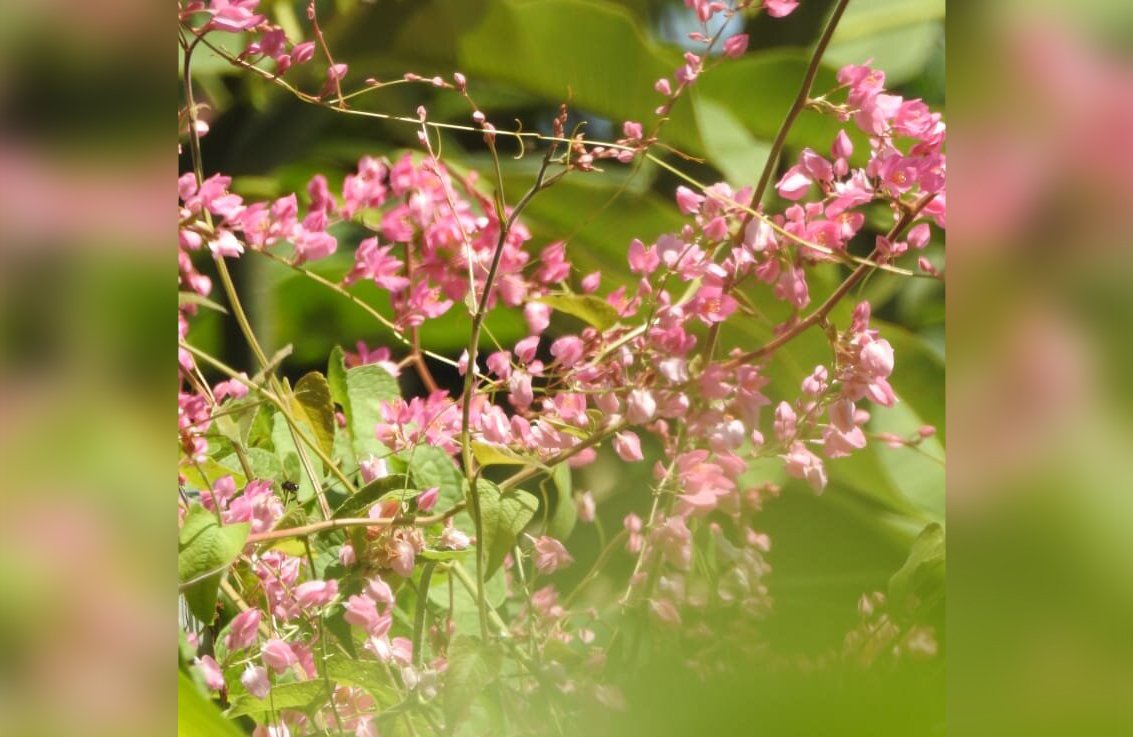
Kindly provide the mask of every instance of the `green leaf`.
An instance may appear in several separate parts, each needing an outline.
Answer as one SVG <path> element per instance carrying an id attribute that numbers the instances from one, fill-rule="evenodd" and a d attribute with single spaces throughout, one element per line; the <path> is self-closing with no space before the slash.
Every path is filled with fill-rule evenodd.
<path id="1" fill-rule="evenodd" d="M 932 523 L 925 527 L 913 543 L 905 563 L 889 580 L 889 600 L 900 609 L 908 605 L 911 594 L 923 597 L 925 593 L 935 587 L 943 587 L 945 567 L 945 540 L 944 529 L 940 524 Z"/>
<path id="2" fill-rule="evenodd" d="M 401 397 L 396 378 L 383 368 L 373 364 L 367 364 L 349 369 L 346 373 L 346 393 L 349 413 L 346 418 L 353 438 L 353 445 L 357 459 L 362 460 L 371 455 L 381 454 L 386 450 L 375 436 L 375 427 L 382 418 L 380 406 L 382 402 L 391 401 Z"/>
<path id="3" fill-rule="evenodd" d="M 224 314 L 228 314 L 227 308 L 212 300 L 197 293 L 193 292 L 179 291 L 178 296 L 179 308 L 188 305 L 193 305 L 202 306 L 207 308 Z"/>
<path id="4" fill-rule="evenodd" d="M 542 0 L 538 2 L 499 0 L 489 3 L 474 27 L 460 33 L 457 40 L 459 66 L 473 78 L 492 78 L 554 101 L 570 101 L 573 105 L 617 121 L 650 119 L 660 99 L 651 87 L 659 77 L 671 75 L 680 62 L 678 55 L 651 42 L 642 30 L 640 21 L 618 6 L 584 0 Z M 666 128 L 666 140 L 679 147 L 698 151 L 700 141 L 688 105 L 676 105 Z M 501 46 L 500 39 L 509 40 Z"/>
<path id="5" fill-rule="evenodd" d="M 420 491 L 407 488 L 408 478 L 402 474 L 392 474 L 388 476 L 379 478 L 372 481 L 346 500 L 334 513 L 334 518 L 357 517 L 363 514 L 372 506 L 385 497 L 396 494 L 404 499 L 414 498 Z"/>
<path id="6" fill-rule="evenodd" d="M 234 724 L 223 717 L 215 705 L 200 692 L 186 673 L 179 670 L 178 675 L 177 737 L 241 737 L 245 733 Z"/>
<path id="7" fill-rule="evenodd" d="M 473 440 L 471 446 L 473 455 L 480 466 L 503 465 L 515 465 L 545 467 L 538 460 L 532 457 L 522 455 L 504 446 Z"/>
<path id="8" fill-rule="evenodd" d="M 333 454 L 335 426 L 334 409 L 329 385 L 326 377 L 317 372 L 310 372 L 299 379 L 295 386 L 292 397 L 292 406 L 294 414 L 313 430 L 314 438 L 323 452 L 329 457 Z"/>
<path id="9" fill-rule="evenodd" d="M 540 297 L 537 301 L 544 303 L 553 309 L 573 316 L 600 330 L 605 330 L 616 324 L 620 318 L 616 309 L 606 301 L 594 295 L 564 293 L 562 294 L 551 294 Z"/>
<path id="10" fill-rule="evenodd" d="M 464 478 L 451 457 L 442 449 L 434 446 L 418 445 L 402 455 L 406 462 L 411 483 L 414 488 L 423 489 L 439 487 L 439 509 L 447 509 L 464 500 Z"/>
<path id="11" fill-rule="evenodd" d="M 481 479 L 477 484 L 483 537 L 482 544 L 486 554 L 485 578 L 489 578 L 499 567 L 508 553 L 515 544 L 519 534 L 532 519 L 538 506 L 538 500 L 527 491 L 515 490 L 503 495 L 495 484 Z"/>
<path id="12" fill-rule="evenodd" d="M 344 413 L 348 417 L 350 416 L 349 407 L 349 396 L 347 390 L 345 356 L 342 347 L 336 345 L 329 354 L 327 370 L 327 379 L 332 401 L 343 407 Z"/>
<path id="13" fill-rule="evenodd" d="M 325 682 L 321 680 L 308 680 L 277 685 L 273 686 L 267 699 L 259 699 L 249 694 L 237 697 L 225 714 L 230 718 L 237 716 L 259 714 L 286 709 L 292 709 L 307 712 L 322 705 L 330 695 Z"/>
<path id="14" fill-rule="evenodd" d="M 452 728 L 464 717 L 475 700 L 498 676 L 502 664 L 499 650 L 491 646 L 484 646 L 478 638 L 459 634 L 451 643 L 448 650 L 448 663 L 445 674 L 444 699 L 444 708 L 447 724 Z"/>
<path id="15" fill-rule="evenodd" d="M 314 488 L 308 475 L 303 471 L 294 437 L 287 419 L 282 413 L 277 411 L 272 417 L 272 440 L 275 451 L 282 468 L 282 476 L 297 484 L 296 499 L 301 502 L 306 502 L 314 497 Z"/>
<path id="16" fill-rule="evenodd" d="M 546 525 L 545 534 L 562 541 L 568 539 L 577 522 L 577 507 L 572 492 L 572 477 L 570 468 L 568 463 L 560 463 L 554 467 L 552 477 L 556 491 L 555 500 L 550 500 L 553 506 Z"/>
<path id="17" fill-rule="evenodd" d="M 755 139 L 743 124 L 735 118 L 726 105 L 709 98 L 702 97 L 694 99 L 693 104 L 704 140 L 704 146 L 710 162 L 720 170 L 729 184 L 736 190 L 753 183 L 757 180 L 770 153 L 770 144 Z"/>
<path id="18" fill-rule="evenodd" d="M 243 487 L 247 481 L 243 473 L 238 470 L 239 466 L 234 456 L 230 456 L 219 462 L 209 458 L 197 464 L 190 464 L 181 466 L 179 471 L 185 476 L 187 488 L 200 490 L 205 494 L 211 487 L 211 483 L 226 475 L 232 476 L 238 489 Z"/>
<path id="19" fill-rule="evenodd" d="M 872 66 L 886 72 L 886 86 L 891 88 L 914 79 L 923 71 L 937 44 L 943 41 L 944 29 L 942 23 L 945 16 L 945 0 L 854 0 L 847 8 L 823 59 L 838 68 L 846 64 L 861 64 L 872 58 Z"/>
<path id="20" fill-rule="evenodd" d="M 328 676 L 337 683 L 352 685 L 365 689 L 374 697 L 391 704 L 397 697 L 395 687 L 391 684 L 388 670 L 381 664 L 377 662 L 351 658 L 333 657 L 326 662 L 326 671 Z"/>
<path id="21" fill-rule="evenodd" d="M 241 551 L 249 533 L 249 525 L 245 523 L 220 526 L 215 515 L 197 504 L 193 504 L 187 514 L 179 535 L 178 573 L 180 583 L 194 582 L 183 594 L 194 616 L 205 624 L 210 624 L 216 616 L 216 605 L 217 593 L 222 576 Z"/>

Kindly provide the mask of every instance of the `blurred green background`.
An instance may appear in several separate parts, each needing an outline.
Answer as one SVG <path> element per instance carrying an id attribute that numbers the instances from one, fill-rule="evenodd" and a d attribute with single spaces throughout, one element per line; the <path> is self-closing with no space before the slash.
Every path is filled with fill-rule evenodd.
<path id="1" fill-rule="evenodd" d="M 870 430 L 908 435 L 927 423 L 939 431 L 917 451 L 873 445 L 853 458 L 830 462 L 832 484 L 821 498 L 784 476 L 776 463 L 753 468 L 748 481 L 783 483 L 783 496 L 767 506 L 759 525 L 772 539 L 770 586 L 776 607 L 757 633 L 768 649 L 758 663 L 736 658 L 731 665 L 751 674 L 751 682 L 695 683 L 677 658 L 637 684 L 630 698 L 651 702 L 653 734 L 688 734 L 694 725 L 673 720 L 692 698 L 713 698 L 720 725 L 696 711 L 697 723 L 730 734 L 749 733 L 743 721 L 777 726 L 773 733 L 910 735 L 939 733 L 943 723 L 943 660 L 864 675 L 829 664 L 858 620 L 857 600 L 865 592 L 884 591 L 923 528 L 944 521 L 944 303 L 941 283 L 877 273 L 833 315 L 843 327 L 856 300 L 871 299 L 877 325 L 897 350 L 897 408 L 875 411 Z M 356 2 L 319 2 L 320 18 L 335 58 L 351 65 L 344 89 L 356 89 L 367 76 L 387 81 L 410 71 L 426 77 L 464 72 L 476 103 L 499 128 L 514 124 L 547 132 L 560 103 L 570 102 L 571 122 L 585 121 L 589 138 L 613 140 L 626 120 L 650 121 L 659 99 L 651 85 L 677 68 L 695 17 L 679 0 L 459 0 Z M 334 189 L 362 155 L 397 157 L 404 150 L 419 150 L 414 126 L 339 115 L 303 103 L 258 77 L 239 73 L 202 48 L 193 72 L 211 129 L 203 141 L 205 171 L 233 175 L 233 189 L 250 199 L 300 192 L 313 173 L 325 173 Z M 708 71 L 678 104 L 661 139 L 699 162 L 668 153 L 668 162 L 705 184 L 723 180 L 738 188 L 756 181 L 778 126 L 800 86 L 809 55 L 833 2 L 807 1 L 791 17 L 735 19 L 728 33 L 749 32 L 748 54 Z M 633 167 L 610 163 L 603 173 L 570 177 L 537 197 L 523 215 L 536 251 L 553 240 L 566 240 L 576 279 L 597 269 L 603 273 L 602 295 L 630 278 L 624 255 L 632 237 L 648 242 L 683 224 L 672 198 L 680 179 L 649 162 Z M 283 368 L 292 378 L 322 368 L 332 345 L 396 345 L 362 310 L 278 264 L 249 255 L 234 263 L 238 285 L 268 353 L 288 343 L 295 349 Z M 944 4 L 942 0 L 853 0 L 832 43 L 813 93 L 832 91 L 837 67 L 873 59 L 894 90 L 944 110 Z M 592 490 L 608 530 L 630 511 L 646 514 L 649 469 L 604 458 L 576 475 L 575 488 Z M 424 85 L 398 85 L 358 98 L 358 108 L 411 117 L 422 103 L 434 121 L 468 124 L 470 110 L 456 94 Z M 803 377 L 830 356 L 824 339 L 816 331 L 775 355 L 768 396 L 793 398 Z M 240 366 L 253 365 L 234 322 L 204 310 L 193 322 L 190 341 Z M 721 335 L 722 346 L 758 347 L 788 313 L 764 287 L 747 294 L 767 319 L 735 321 Z M 444 133 L 442 159 L 454 170 L 492 171 L 479 134 Z M 840 124 L 806 110 L 788 138 L 788 160 L 805 145 L 827 154 Z M 468 318 L 456 309 L 423 330 L 424 344 L 455 359 L 467 340 Z M 514 160 L 515 144 L 500 139 L 506 198 L 513 204 L 536 175 L 537 153 Z M 935 625 L 943 648 L 943 568 L 919 592 L 927 603 L 910 617 Z M 340 228 L 340 251 L 311 268 L 335 280 L 348 270 L 361 229 Z M 296 37 L 310 38 L 302 2 L 264 2 L 264 7 Z M 600 550 L 594 528 L 580 524 L 569 542 L 580 577 Z M 524 321 L 516 312 L 496 311 L 487 322 L 494 337 L 506 347 L 525 335 Z M 864 257 L 890 221 L 887 210 L 878 209 L 851 249 Z M 811 278 L 812 299 L 819 304 L 845 273 L 829 264 Z M 289 73 L 289 80 L 310 91 L 322 86 L 318 64 Z M 590 725 L 612 733 L 646 733 L 638 710 L 630 720 Z M 628 559 L 590 592 L 599 599 L 628 575 Z M 378 289 L 359 284 L 351 290 L 374 305 L 384 304 Z M 926 256 L 943 266 L 943 234 L 937 231 Z M 433 364 L 437 378 L 455 388 L 458 376 L 442 364 Z M 402 391 L 419 392 L 415 377 L 405 372 Z M 578 328 L 557 316 L 550 333 Z M 773 212 L 785 207 L 772 190 L 765 205 Z M 866 141 L 855 133 L 858 158 L 864 162 Z M 685 701 L 657 697 L 670 691 L 683 693 Z"/>

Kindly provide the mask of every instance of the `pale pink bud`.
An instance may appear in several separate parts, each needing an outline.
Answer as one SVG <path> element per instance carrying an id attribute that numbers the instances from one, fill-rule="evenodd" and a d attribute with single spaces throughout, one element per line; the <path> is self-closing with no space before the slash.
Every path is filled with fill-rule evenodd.
<path id="1" fill-rule="evenodd" d="M 853 145 L 851 140 L 844 130 L 840 130 L 835 139 L 832 149 L 832 154 L 835 158 L 846 159 L 851 158 L 853 151 Z"/>
<path id="2" fill-rule="evenodd" d="M 463 550 L 468 548 L 472 541 L 467 534 L 460 530 L 454 527 L 449 527 L 444 530 L 439 541 L 439 545 L 443 548 L 451 550 Z"/>
<path id="3" fill-rule="evenodd" d="M 454 81 L 454 85 L 459 92 L 465 92 L 467 87 L 467 81 L 466 76 L 459 72 L 455 72 L 453 76 Z"/>
<path id="4" fill-rule="evenodd" d="M 599 288 L 601 281 L 601 272 L 593 272 L 582 279 L 581 284 L 581 289 L 584 294 L 589 294 L 594 292 Z"/>
<path id="5" fill-rule="evenodd" d="M 259 609 L 251 608 L 235 616 L 229 625 L 228 632 L 225 638 L 225 645 L 231 651 L 239 650 L 248 647 L 256 641 L 261 620 L 261 613 Z"/>
<path id="6" fill-rule="evenodd" d="M 664 599 L 650 600 L 650 612 L 661 624 L 669 628 L 676 629 L 681 625 L 681 619 L 678 609 L 669 601 Z"/>
<path id="7" fill-rule="evenodd" d="M 926 223 L 921 223 L 911 228 L 908 234 L 907 241 L 910 246 L 919 250 L 924 248 L 928 243 L 931 237 L 931 227 Z"/>
<path id="8" fill-rule="evenodd" d="M 541 334 L 549 325 L 550 321 L 551 309 L 548 305 L 541 302 L 528 302 L 524 307 L 524 316 L 530 333 L 535 334 Z"/>
<path id="9" fill-rule="evenodd" d="M 389 473 L 388 467 L 385 459 L 371 456 L 359 462 L 359 469 L 362 476 L 363 482 L 367 484 L 377 479 L 387 477 Z"/>
<path id="10" fill-rule="evenodd" d="M 393 544 L 389 561 L 390 567 L 397 573 L 406 578 L 411 578 L 415 562 L 416 552 L 412 544 L 405 540 L 396 540 Z"/>
<path id="11" fill-rule="evenodd" d="M 265 642 L 261 650 L 261 656 L 264 663 L 279 674 L 298 662 L 298 658 L 290 646 L 285 642 L 279 639 L 274 638 Z"/>
<path id="12" fill-rule="evenodd" d="M 535 565 L 540 573 L 547 575 L 567 566 L 574 561 L 572 557 L 560 541 L 548 536 L 542 536 L 535 541 Z"/>
<path id="13" fill-rule="evenodd" d="M 623 124 L 623 133 L 626 138 L 633 139 L 641 139 L 644 135 L 643 127 L 641 123 L 633 121 L 625 121 Z"/>
<path id="14" fill-rule="evenodd" d="M 324 606 L 334 599 L 338 591 L 338 585 L 336 581 L 311 580 L 303 583 L 295 588 L 295 597 L 301 608 L 308 609 Z"/>
<path id="15" fill-rule="evenodd" d="M 221 229 L 217 234 L 216 238 L 208 242 L 208 247 L 216 256 L 234 258 L 244 254 L 244 246 L 230 231 Z"/>
<path id="16" fill-rule="evenodd" d="M 797 416 L 794 410 L 788 402 L 784 401 L 777 406 L 775 413 L 774 427 L 777 438 L 782 442 L 787 441 L 795 435 L 797 430 Z"/>
<path id="17" fill-rule="evenodd" d="M 515 348 L 516 357 L 524 364 L 529 364 L 534 360 L 538 346 L 540 341 L 538 336 L 533 335 L 523 339 L 516 343 Z"/>
<path id="18" fill-rule="evenodd" d="M 341 564 L 346 567 L 353 566 L 357 560 L 355 551 L 352 545 L 348 543 L 342 545 L 339 551 L 339 559 Z"/>
<path id="19" fill-rule="evenodd" d="M 641 448 L 640 440 L 636 434 L 629 431 L 617 433 L 613 441 L 613 446 L 619 457 L 628 462 L 643 461 L 643 454 Z"/>
<path id="20" fill-rule="evenodd" d="M 827 481 L 825 469 L 821 459 L 810 451 L 801 442 L 797 442 L 792 445 L 790 452 L 784 458 L 786 472 L 792 477 L 805 480 L 815 491 L 820 493 L 825 488 Z"/>
<path id="21" fill-rule="evenodd" d="M 586 523 L 592 523 L 596 515 L 596 504 L 592 494 L 589 490 L 581 494 L 577 499 L 577 513 L 580 520 Z"/>
<path id="22" fill-rule="evenodd" d="M 789 200 L 796 201 L 802 198 L 807 194 L 812 182 L 801 166 L 796 165 L 790 168 L 776 184 L 776 188 L 781 197 Z"/>
<path id="23" fill-rule="evenodd" d="M 878 377 L 887 377 L 892 373 L 894 366 L 894 352 L 890 344 L 884 339 L 871 341 L 862 347 L 859 358 L 863 369 L 873 376 Z"/>
<path id="24" fill-rule="evenodd" d="M 534 398 L 531 376 L 525 372 L 519 371 L 513 372 L 509 380 L 509 399 L 516 407 L 521 408 L 527 407 L 533 402 Z"/>
<path id="25" fill-rule="evenodd" d="M 569 335 L 558 339 L 551 345 L 550 352 L 561 364 L 565 368 L 570 368 L 576 365 L 581 359 L 584 352 L 584 345 L 579 337 Z"/>
<path id="26" fill-rule="evenodd" d="M 391 587 L 380 576 L 376 576 L 368 580 L 365 591 L 366 595 L 374 601 L 387 607 L 392 606 L 395 601 L 395 597 Z"/>
<path id="27" fill-rule="evenodd" d="M 645 389 L 635 389 L 630 391 L 627 401 L 626 417 L 632 424 L 644 424 L 653 419 L 657 411 L 657 403 L 652 393 Z"/>
<path id="28" fill-rule="evenodd" d="M 439 495 L 439 487 L 434 486 L 424 491 L 417 499 L 417 508 L 421 511 L 429 511 L 436 505 Z"/>
<path id="29" fill-rule="evenodd" d="M 291 55 L 291 61 L 295 64 L 301 64 L 309 62 L 314 56 L 315 52 L 315 41 L 308 41 L 296 45 L 292 50 Z"/>
<path id="30" fill-rule="evenodd" d="M 215 690 L 219 690 L 225 687 L 225 683 L 222 671 L 214 658 L 208 655 L 205 655 L 195 660 L 195 668 L 201 673 L 208 688 Z"/>
<path id="31" fill-rule="evenodd" d="M 657 92 L 668 97 L 672 95 L 672 90 L 670 82 L 667 78 L 660 78 L 655 82 L 654 88 Z"/>
<path id="32" fill-rule="evenodd" d="M 250 662 L 241 677 L 241 682 L 247 691 L 257 698 L 262 699 L 266 698 L 270 690 L 270 682 L 266 669 L 260 666 L 253 666 Z"/>
<path id="33" fill-rule="evenodd" d="M 682 185 L 676 189 L 676 201 L 681 212 L 685 214 L 695 214 L 699 209 L 701 204 L 705 198 Z"/>

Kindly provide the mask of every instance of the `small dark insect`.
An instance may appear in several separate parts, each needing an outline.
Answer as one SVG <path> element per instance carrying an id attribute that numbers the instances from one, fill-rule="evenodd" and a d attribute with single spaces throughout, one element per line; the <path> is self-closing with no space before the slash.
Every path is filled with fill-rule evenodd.
<path id="1" fill-rule="evenodd" d="M 298 484 L 290 480 L 286 480 L 282 482 L 281 486 L 283 490 L 289 492 L 294 493 L 298 491 Z"/>

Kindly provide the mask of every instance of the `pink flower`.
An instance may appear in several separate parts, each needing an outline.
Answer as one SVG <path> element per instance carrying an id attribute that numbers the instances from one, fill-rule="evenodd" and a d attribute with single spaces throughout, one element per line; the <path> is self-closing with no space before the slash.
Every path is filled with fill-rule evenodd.
<path id="1" fill-rule="evenodd" d="M 657 92 L 668 97 L 672 95 L 672 88 L 670 82 L 667 78 L 660 78 L 655 82 L 654 88 Z"/>
<path id="2" fill-rule="evenodd" d="M 643 455 L 639 438 L 634 432 L 627 431 L 616 433 L 613 443 L 613 446 L 619 457 L 628 462 L 643 461 Z"/>
<path id="3" fill-rule="evenodd" d="M 299 662 L 297 655 L 287 643 L 279 639 L 273 638 L 264 643 L 261 650 L 261 656 L 265 664 L 279 674 Z"/>
<path id="4" fill-rule="evenodd" d="M 796 441 L 784 459 L 786 472 L 792 477 L 805 480 L 817 492 L 821 493 L 827 483 L 827 477 L 822 460 L 808 449 L 802 442 Z"/>
<path id="5" fill-rule="evenodd" d="M 411 543 L 403 539 L 395 540 L 390 550 L 389 563 L 391 568 L 400 575 L 406 578 L 411 578 L 415 562 L 416 551 Z"/>
<path id="6" fill-rule="evenodd" d="M 632 424 L 644 424 L 650 421 L 655 417 L 657 410 L 657 403 L 652 393 L 645 389 L 633 389 L 629 394 L 627 401 L 627 410 L 626 417 Z"/>
<path id="7" fill-rule="evenodd" d="M 539 302 L 528 302 L 524 307 L 524 316 L 530 333 L 537 335 L 543 332 L 549 326 L 550 322 L 551 308 L 546 304 Z"/>
<path id="8" fill-rule="evenodd" d="M 417 508 L 421 511 L 429 511 L 436 505 L 439 495 L 439 487 L 434 486 L 423 491 L 417 499 Z"/>
<path id="9" fill-rule="evenodd" d="M 230 622 L 225 640 L 226 647 L 231 651 L 239 650 L 248 647 L 256 641 L 261 620 L 261 611 L 256 608 L 251 608 L 239 614 Z"/>
<path id="10" fill-rule="evenodd" d="M 676 201 L 680 210 L 684 214 L 694 214 L 698 212 L 701 204 L 705 198 L 682 185 L 677 187 L 676 194 Z"/>
<path id="11" fill-rule="evenodd" d="M 797 8 L 799 4 L 798 0 L 763 0 L 763 7 L 769 16 L 778 18 L 785 17 L 790 14 Z"/>
<path id="12" fill-rule="evenodd" d="M 737 58 L 743 55 L 748 46 L 749 38 L 748 34 L 737 34 L 727 39 L 724 44 L 723 49 L 726 56 L 733 58 Z"/>
<path id="13" fill-rule="evenodd" d="M 555 341 L 550 348 L 550 352 L 561 364 L 565 368 L 571 368 L 577 364 L 581 359 L 584 352 L 584 345 L 581 339 L 576 336 L 565 336 Z"/>
<path id="14" fill-rule="evenodd" d="M 310 609 L 324 606 L 334 599 L 338 592 L 338 586 L 337 581 L 310 580 L 303 583 L 296 587 L 295 596 L 301 608 Z"/>
<path id="15" fill-rule="evenodd" d="M 291 59 L 294 64 L 301 64 L 309 62 L 314 56 L 315 52 L 315 41 L 307 41 L 295 45 L 291 52 Z"/>
<path id="16" fill-rule="evenodd" d="M 660 257 L 657 252 L 656 246 L 651 246 L 647 249 L 640 240 L 634 239 L 631 243 L 628 250 L 628 261 L 632 272 L 647 276 L 660 266 Z"/>
<path id="17" fill-rule="evenodd" d="M 225 687 L 225 683 L 222 671 L 214 658 L 208 655 L 205 655 L 195 660 L 195 666 L 204 678 L 206 685 L 213 690 L 219 690 Z"/>
<path id="18" fill-rule="evenodd" d="M 392 623 L 392 618 L 388 615 L 383 616 L 378 613 L 375 601 L 367 596 L 359 595 L 353 595 L 347 600 L 345 608 L 344 619 L 347 623 L 363 628 L 366 632 L 373 636 L 380 637 L 387 633 Z"/>
<path id="19" fill-rule="evenodd" d="M 812 183 L 811 179 L 799 164 L 790 168 L 776 184 L 776 188 L 781 197 L 794 201 L 801 199 L 806 195 Z"/>
<path id="20" fill-rule="evenodd" d="M 383 580 L 380 576 L 376 576 L 368 580 L 365 592 L 367 596 L 377 603 L 382 605 L 387 608 L 393 605 L 395 601 L 395 596 L 389 584 Z"/>
<path id="21" fill-rule="evenodd" d="M 253 29 L 264 21 L 264 16 L 252 13 L 253 9 L 258 5 L 259 0 L 212 0 L 209 12 L 212 14 L 212 19 L 206 28 L 235 33 Z"/>
<path id="22" fill-rule="evenodd" d="M 250 662 L 241 677 L 241 682 L 247 691 L 257 698 L 262 699 L 266 697 L 270 690 L 270 682 L 266 669 L 260 666 L 253 666 Z"/>
<path id="23" fill-rule="evenodd" d="M 244 253 L 244 245 L 228 230 L 222 229 L 217 232 L 217 237 L 208 242 L 208 246 L 214 255 L 222 257 L 236 258 Z"/>
<path id="24" fill-rule="evenodd" d="M 539 572 L 546 575 L 553 573 L 557 570 L 568 566 L 574 560 L 560 541 L 548 536 L 542 536 L 536 540 L 534 545 L 536 553 L 535 558 L 535 565 Z"/>
<path id="25" fill-rule="evenodd" d="M 581 279 L 581 289 L 584 294 L 589 294 L 594 292 L 599 288 L 601 281 L 601 272 L 593 272 Z"/>
<path id="26" fill-rule="evenodd" d="M 853 151 L 853 145 L 851 140 L 844 130 L 840 130 L 835 139 L 832 149 L 832 153 L 835 158 L 846 159 L 851 158 Z"/>

